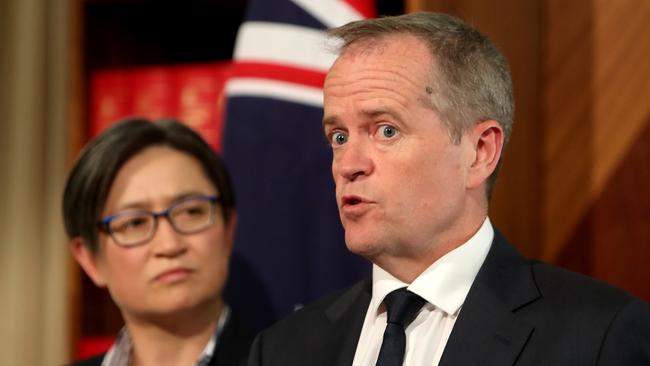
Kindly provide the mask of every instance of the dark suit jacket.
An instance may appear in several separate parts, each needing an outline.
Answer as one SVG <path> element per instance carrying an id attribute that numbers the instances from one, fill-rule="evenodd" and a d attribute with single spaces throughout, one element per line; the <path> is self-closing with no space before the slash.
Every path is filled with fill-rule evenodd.
<path id="1" fill-rule="evenodd" d="M 227 321 L 219 338 L 215 351 L 211 360 L 208 366 L 242 366 L 246 365 L 246 360 L 252 340 L 252 336 L 248 332 L 231 312 L 230 316 Z M 104 354 L 72 364 L 71 366 L 100 366 L 104 358 Z"/>
<path id="2" fill-rule="evenodd" d="M 620 290 L 583 276 L 541 263 L 525 259 L 496 231 L 495 238 L 489 253 L 470 290 L 453 329 L 440 361 L 441 366 L 496 365 L 500 366 L 519 365 L 579 366 L 586 365 L 650 365 L 650 305 Z M 367 280 L 348 289 L 301 309 L 258 335 L 253 344 L 248 366 L 322 366 L 351 365 L 371 295 L 371 281 Z"/>

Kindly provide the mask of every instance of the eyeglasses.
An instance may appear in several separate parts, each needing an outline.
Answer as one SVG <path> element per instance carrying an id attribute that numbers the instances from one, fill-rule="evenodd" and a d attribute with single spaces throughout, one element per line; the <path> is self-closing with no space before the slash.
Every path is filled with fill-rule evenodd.
<path id="1" fill-rule="evenodd" d="M 156 231 L 159 217 L 165 217 L 176 232 L 183 234 L 192 234 L 204 230 L 214 223 L 216 212 L 216 204 L 220 199 L 216 196 L 192 196 L 173 203 L 169 208 L 160 212 L 153 212 L 142 210 L 130 210 L 117 213 L 103 218 L 99 224 L 100 230 L 110 235 L 119 246 L 130 247 L 143 244 L 151 240 Z"/>

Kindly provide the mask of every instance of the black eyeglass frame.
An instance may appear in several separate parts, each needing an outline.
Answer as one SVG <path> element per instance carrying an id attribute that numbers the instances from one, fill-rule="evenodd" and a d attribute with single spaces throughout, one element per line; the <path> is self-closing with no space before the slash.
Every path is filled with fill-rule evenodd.
<path id="1" fill-rule="evenodd" d="M 145 210 L 123 211 L 104 217 L 98 224 L 100 231 L 111 236 L 116 244 L 122 247 L 133 247 L 145 244 L 151 240 L 155 234 L 158 224 L 158 219 L 162 217 L 166 218 L 174 230 L 181 234 L 193 234 L 206 229 L 213 224 L 217 214 L 215 208 L 216 204 L 221 202 L 221 197 L 214 195 L 192 195 L 176 201 L 163 211 L 155 212 Z M 132 215 L 135 213 L 145 214 L 153 218 L 153 225 L 150 234 L 142 240 L 132 243 L 125 244 L 115 237 L 110 225 L 113 220 L 126 215 Z M 182 230 L 177 227 L 174 220 L 170 218 L 170 213 L 178 206 L 188 201 L 197 199 L 211 202 L 210 211 L 210 220 L 206 225 L 195 230 Z"/>

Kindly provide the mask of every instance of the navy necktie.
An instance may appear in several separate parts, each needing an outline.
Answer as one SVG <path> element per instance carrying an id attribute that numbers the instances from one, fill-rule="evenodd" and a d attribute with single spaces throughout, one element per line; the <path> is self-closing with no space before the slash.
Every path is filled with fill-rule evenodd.
<path id="1" fill-rule="evenodd" d="M 387 323 L 376 366 L 402 366 L 405 352 L 406 342 L 405 328 L 412 322 L 418 312 L 427 301 L 403 287 L 393 291 L 385 297 L 384 302 L 387 309 Z"/>

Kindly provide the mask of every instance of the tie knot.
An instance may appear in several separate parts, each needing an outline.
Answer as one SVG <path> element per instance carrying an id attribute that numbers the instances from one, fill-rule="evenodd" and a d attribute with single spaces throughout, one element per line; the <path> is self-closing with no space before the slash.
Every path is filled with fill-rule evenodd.
<path id="1" fill-rule="evenodd" d="M 426 302 L 425 300 L 416 294 L 407 290 L 405 287 L 393 291 L 387 295 L 384 300 L 387 310 L 387 322 L 397 324 L 404 328 L 413 321 L 417 313 Z"/>

